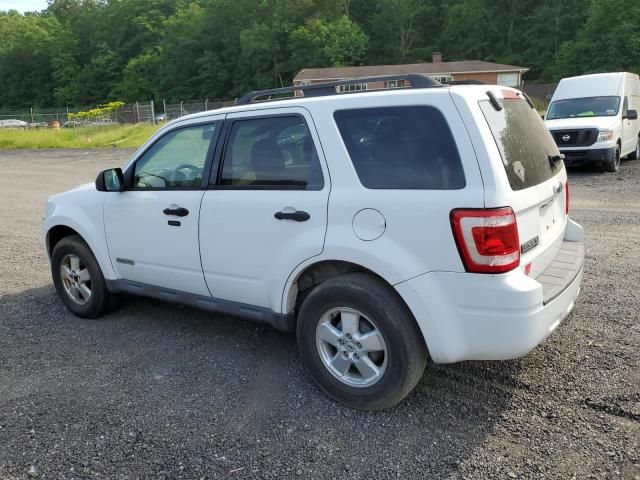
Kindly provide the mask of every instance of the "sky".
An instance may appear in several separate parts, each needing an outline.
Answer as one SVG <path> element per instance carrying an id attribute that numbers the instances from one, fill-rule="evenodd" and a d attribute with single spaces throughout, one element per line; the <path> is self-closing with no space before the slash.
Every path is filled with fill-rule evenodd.
<path id="1" fill-rule="evenodd" d="M 0 11 L 15 10 L 22 12 L 29 11 L 44 10 L 47 6 L 47 0 L 0 0 Z"/>

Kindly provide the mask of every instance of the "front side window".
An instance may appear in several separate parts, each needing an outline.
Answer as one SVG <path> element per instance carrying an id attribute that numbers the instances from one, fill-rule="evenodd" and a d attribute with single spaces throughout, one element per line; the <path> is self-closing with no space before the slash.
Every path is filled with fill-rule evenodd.
<path id="1" fill-rule="evenodd" d="M 231 129 L 224 158 L 221 180 L 223 186 L 242 188 L 267 188 L 311 190 L 321 190 L 323 186 L 323 175 L 314 143 L 304 119 L 296 115 L 289 116 L 266 117 L 235 121 Z"/>
<path id="2" fill-rule="evenodd" d="M 140 189 L 188 188 L 197 188 L 202 186 L 203 173 L 210 145 L 217 137 L 219 127 L 216 123 L 178 129 L 167 133 L 152 145 L 135 164 L 133 187 Z"/>
<path id="3" fill-rule="evenodd" d="M 546 118 L 548 120 L 568 118 L 590 117 L 613 116 L 617 115 L 620 104 L 620 97 L 614 96 L 601 96 L 599 97 L 589 97 L 558 100 L 551 103 Z"/>
<path id="4" fill-rule="evenodd" d="M 445 118 L 438 109 L 428 106 L 402 106 L 358 109 L 335 111 L 334 117 L 341 135 L 358 176 L 364 187 L 372 189 L 424 189 L 443 190 L 465 188 L 465 179 L 460 157 L 452 134 Z"/>

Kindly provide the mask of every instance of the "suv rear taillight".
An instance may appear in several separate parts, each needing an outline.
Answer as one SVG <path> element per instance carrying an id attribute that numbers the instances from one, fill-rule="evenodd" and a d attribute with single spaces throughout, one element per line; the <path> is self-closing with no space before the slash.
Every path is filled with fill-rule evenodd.
<path id="1" fill-rule="evenodd" d="M 569 188 L 568 179 L 567 182 L 565 184 L 565 214 L 568 215 L 569 213 Z"/>
<path id="2" fill-rule="evenodd" d="M 515 214 L 510 206 L 496 209 L 457 209 L 452 211 L 450 216 L 454 237 L 466 271 L 474 273 L 500 273 L 509 271 L 518 267 L 520 262 L 520 249 L 519 238 Z"/>

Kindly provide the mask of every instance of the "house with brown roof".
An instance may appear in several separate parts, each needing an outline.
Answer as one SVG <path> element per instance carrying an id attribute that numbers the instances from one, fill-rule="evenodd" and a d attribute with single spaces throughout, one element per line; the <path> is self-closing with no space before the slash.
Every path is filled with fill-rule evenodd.
<path id="1" fill-rule="evenodd" d="M 443 83 L 448 83 L 454 81 L 474 81 L 486 84 L 490 84 L 521 88 L 523 74 L 529 70 L 528 68 L 475 60 L 448 62 L 443 61 L 441 53 L 437 52 L 433 54 L 432 63 L 424 63 L 397 65 L 363 66 L 328 68 L 310 68 L 300 70 L 294 79 L 294 85 L 305 85 L 326 82 L 378 76 L 412 74 L 423 74 Z M 399 87 L 404 85 L 402 80 L 345 85 L 338 87 L 342 91 L 352 91 Z"/>

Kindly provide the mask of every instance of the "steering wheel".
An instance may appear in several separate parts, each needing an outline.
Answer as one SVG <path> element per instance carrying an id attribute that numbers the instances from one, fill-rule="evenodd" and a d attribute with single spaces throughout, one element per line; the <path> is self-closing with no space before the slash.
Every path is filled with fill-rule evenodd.
<path id="1" fill-rule="evenodd" d="M 176 173 L 186 169 L 191 171 L 195 174 L 193 175 L 196 176 L 202 172 L 202 168 L 191 164 L 185 164 L 180 164 L 172 170 Z"/>
<path id="2" fill-rule="evenodd" d="M 194 165 L 188 164 L 181 164 L 174 168 L 173 168 L 170 174 L 170 179 L 172 183 L 179 183 L 190 182 L 196 180 L 202 173 L 202 169 Z M 191 172 L 190 179 L 181 171 L 183 170 L 187 170 Z"/>

